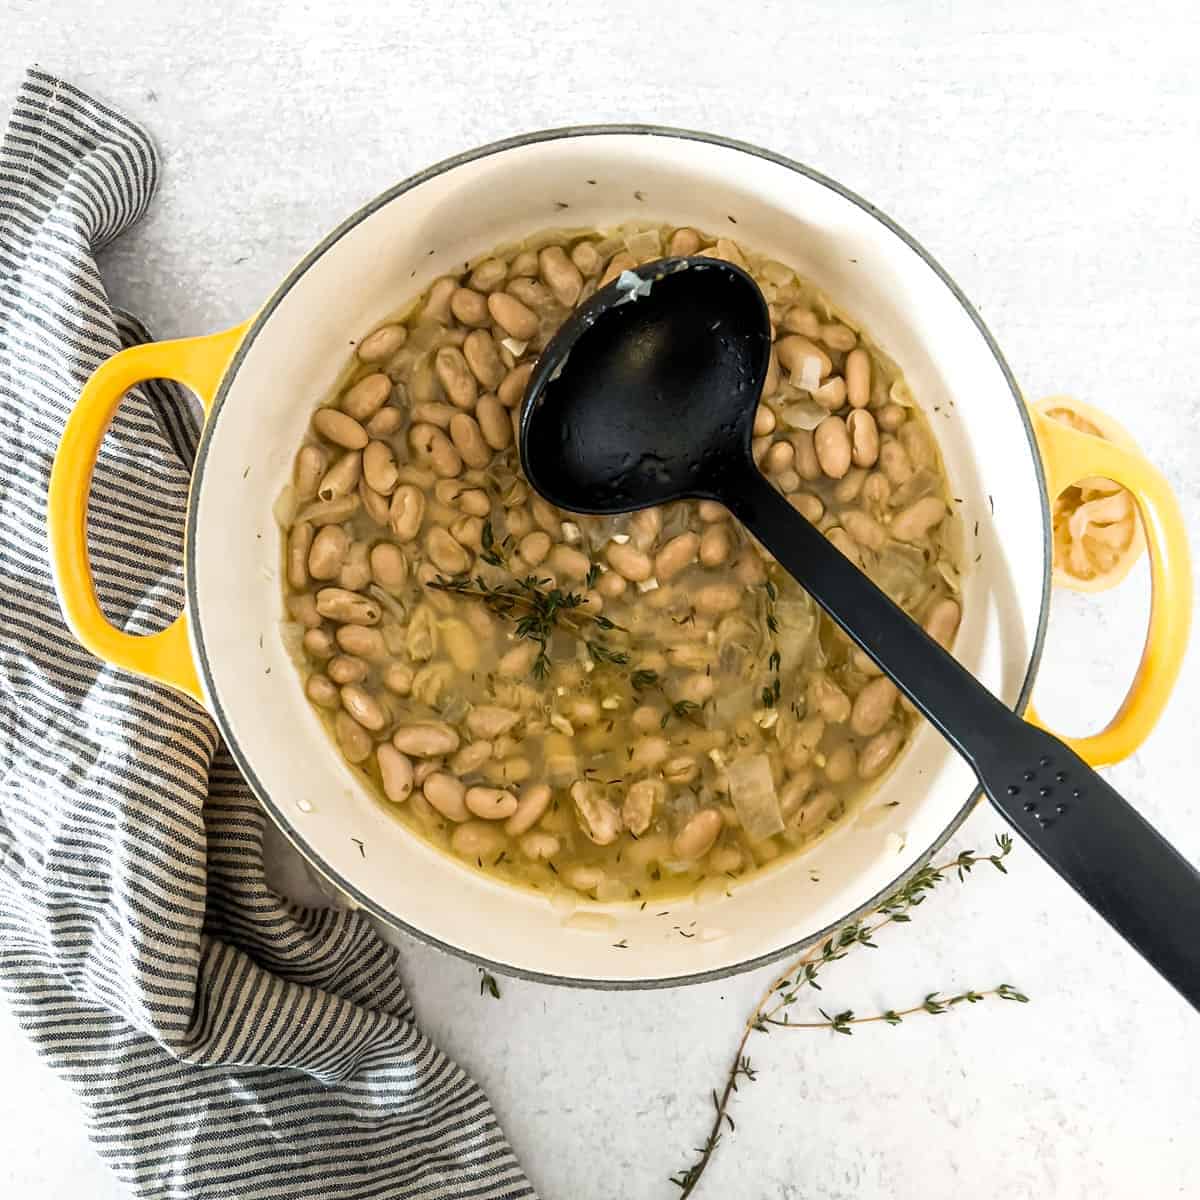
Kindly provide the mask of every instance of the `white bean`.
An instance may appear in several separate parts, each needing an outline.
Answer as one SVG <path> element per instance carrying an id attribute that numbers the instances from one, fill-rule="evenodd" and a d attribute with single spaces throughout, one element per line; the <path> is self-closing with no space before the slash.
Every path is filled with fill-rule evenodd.
<path id="1" fill-rule="evenodd" d="M 450 425 L 450 434 L 454 447 L 468 467 L 478 469 L 486 468 L 492 460 L 492 450 L 482 434 L 479 425 L 471 414 L 459 413 L 452 418 Z"/>
<path id="2" fill-rule="evenodd" d="M 370 441 L 362 453 L 362 472 L 367 485 L 382 496 L 389 496 L 394 490 L 398 481 L 398 472 L 394 454 L 390 446 L 380 441 Z"/>
<path id="3" fill-rule="evenodd" d="M 654 558 L 653 574 L 661 584 L 672 579 L 696 560 L 701 544 L 700 536 L 693 532 L 687 531 L 676 536 L 668 541 Z M 717 526 L 711 532 L 721 533 L 721 527 Z"/>
<path id="4" fill-rule="evenodd" d="M 732 582 L 709 583 L 700 587 L 693 593 L 693 604 L 698 612 L 712 615 L 732 612 L 740 606 L 742 593 L 740 588 Z"/>
<path id="5" fill-rule="evenodd" d="M 477 291 L 488 293 L 495 290 L 503 284 L 508 275 L 508 269 L 504 262 L 494 257 L 483 260 L 477 265 L 469 277 L 470 286 Z"/>
<path id="6" fill-rule="evenodd" d="M 425 549 L 428 558 L 443 574 L 453 576 L 465 574 L 471 566 L 471 554 L 445 529 L 435 525 L 429 532 L 426 538 Z"/>
<path id="7" fill-rule="evenodd" d="M 326 587 L 317 592 L 315 598 L 316 609 L 321 616 L 340 622 L 367 625 L 376 625 L 381 618 L 382 612 L 378 603 L 349 590 L 338 587 Z"/>
<path id="8" fill-rule="evenodd" d="M 452 346 L 445 346 L 438 350 L 434 362 L 434 368 L 438 379 L 452 404 L 461 409 L 470 409 L 474 407 L 478 394 L 478 384 L 461 350 Z"/>
<path id="9" fill-rule="evenodd" d="M 952 643 L 960 621 L 961 609 L 957 602 L 947 597 L 936 602 L 930 610 L 924 622 L 924 628 L 927 634 L 936 641 L 945 649 L 949 649 Z"/>
<path id="10" fill-rule="evenodd" d="M 513 836 L 520 836 L 533 827 L 543 816 L 549 807 L 552 796 L 551 788 L 542 782 L 521 788 L 516 808 L 506 821 L 505 832 Z"/>
<path id="11" fill-rule="evenodd" d="M 628 581 L 633 583 L 642 582 L 650 578 L 653 570 L 653 565 L 649 556 L 628 543 L 610 542 L 606 548 L 606 557 L 612 569 Z"/>
<path id="12" fill-rule="evenodd" d="M 859 755 L 858 766 L 859 777 L 864 780 L 874 779 L 881 774 L 895 756 L 903 740 L 903 731 L 895 726 L 877 734 L 866 743 Z"/>
<path id="13" fill-rule="evenodd" d="M 477 738 L 494 739 L 512 730 L 520 720 L 520 713 L 508 708 L 495 705 L 478 705 L 467 714 L 466 723 L 472 735 Z"/>
<path id="14" fill-rule="evenodd" d="M 457 750 L 460 743 L 460 736 L 453 727 L 443 722 L 429 721 L 409 724 L 397 729 L 391 739 L 396 749 L 411 756 L 427 758 L 450 754 Z"/>
<path id="15" fill-rule="evenodd" d="M 340 698 L 337 686 L 324 674 L 315 673 L 308 678 L 305 687 L 306 695 L 313 703 L 324 708 L 334 708 L 340 704 Z"/>
<path id="16" fill-rule="evenodd" d="M 484 820 L 506 820 L 516 812 L 518 805 L 517 797 L 510 792 L 492 787 L 474 786 L 467 789 L 465 795 L 465 803 L 470 812 Z"/>
<path id="17" fill-rule="evenodd" d="M 386 641 L 379 629 L 361 625 L 342 625 L 337 629 L 335 637 L 338 646 L 345 654 L 352 655 L 364 660 L 377 661 L 387 657 Z"/>
<path id="18" fill-rule="evenodd" d="M 926 496 L 914 502 L 897 513 L 893 519 L 890 528 L 891 536 L 901 541 L 910 542 L 918 540 L 927 534 L 946 517 L 947 509 L 943 500 L 935 496 Z"/>
<path id="19" fill-rule="evenodd" d="M 389 744 L 385 743 L 378 746 L 375 752 L 384 791 L 388 800 L 397 805 L 406 801 L 412 792 L 414 784 L 413 766 L 410 759 Z"/>
<path id="20" fill-rule="evenodd" d="M 869 402 L 870 394 L 871 365 L 869 356 L 863 348 L 855 348 L 848 353 L 844 369 L 849 403 L 854 409 L 864 409 Z"/>
<path id="21" fill-rule="evenodd" d="M 728 558 L 732 548 L 732 539 L 726 525 L 719 524 L 707 527 L 700 538 L 698 552 L 700 562 L 707 567 L 715 567 L 723 564 Z"/>
<path id="22" fill-rule="evenodd" d="M 353 683 L 342 687 L 340 695 L 343 707 L 360 725 L 373 732 L 380 732 L 388 722 L 388 716 L 383 707 L 374 696 L 359 684 Z"/>
<path id="23" fill-rule="evenodd" d="M 490 317 L 485 296 L 470 288 L 457 287 L 451 296 L 449 303 L 450 312 L 461 324 L 476 328 L 486 327 L 490 322 Z"/>
<path id="24" fill-rule="evenodd" d="M 370 420 L 386 402 L 390 394 L 392 385 L 389 377 L 381 372 L 377 372 L 364 377 L 345 392 L 340 401 L 340 409 L 359 423 Z"/>
<path id="25" fill-rule="evenodd" d="M 723 826 L 723 818 L 717 809 L 709 808 L 700 810 L 691 816 L 683 828 L 675 838 L 672 845 L 672 850 L 677 857 L 684 860 L 695 860 L 707 853 L 715 841 Z"/>
<path id="26" fill-rule="evenodd" d="M 446 325 L 449 320 L 451 299 L 458 286 L 457 282 L 451 277 L 442 277 L 434 281 L 429 290 L 426 302 L 421 314 L 421 318 L 436 321 Z"/>
<path id="27" fill-rule="evenodd" d="M 324 501 L 330 501 L 348 496 L 357 486 L 361 473 L 361 451 L 347 451 L 338 458 L 323 476 L 317 490 L 318 497 Z"/>
<path id="28" fill-rule="evenodd" d="M 539 328 L 538 318 L 530 309 L 513 295 L 506 292 L 494 292 L 487 297 L 487 305 L 492 318 L 508 336 L 521 341 L 528 341 L 535 337 Z"/>
<path id="29" fill-rule="evenodd" d="M 340 711 L 335 715 L 334 722 L 335 736 L 344 757 L 352 764 L 357 764 L 366 760 L 370 755 L 373 743 L 369 733 L 345 711 Z"/>
<path id="30" fill-rule="evenodd" d="M 404 325 L 392 324 L 378 328 L 360 343 L 357 350 L 357 356 L 363 363 L 374 363 L 384 361 L 390 358 L 404 345 L 407 338 L 407 330 Z"/>
<path id="31" fill-rule="evenodd" d="M 289 532 L 287 544 L 287 577 L 290 587 L 299 590 L 305 588 L 309 583 L 308 560 L 310 551 L 314 538 L 313 526 L 307 522 L 297 522 Z"/>
<path id="32" fill-rule="evenodd" d="M 489 822 L 474 820 L 458 825 L 451 836 L 451 848 L 457 854 L 476 863 L 489 862 L 505 847 L 507 839 L 499 827 Z"/>
<path id="33" fill-rule="evenodd" d="M 866 408 L 860 408 L 850 413 L 846 422 L 852 445 L 852 459 L 856 466 L 867 468 L 874 466 L 879 456 L 879 434 L 874 417 Z"/>
<path id="34" fill-rule="evenodd" d="M 365 678 L 369 669 L 366 662 L 352 655 L 337 655 L 326 665 L 326 672 L 332 681 L 340 686 L 358 682 Z"/>
<path id="35" fill-rule="evenodd" d="M 300 501 L 312 500 L 316 495 L 318 485 L 327 468 L 327 459 L 323 450 L 317 445 L 305 445 L 298 453 L 293 468 L 293 482 L 296 498 Z"/>
<path id="36" fill-rule="evenodd" d="M 602 846 L 612 844 L 620 834 L 622 826 L 620 814 L 607 799 L 598 785 L 579 779 L 571 787 L 570 792 L 580 827 L 587 837 L 594 843 Z"/>
<path id="37" fill-rule="evenodd" d="M 426 503 L 424 493 L 414 484 L 401 484 L 393 494 L 389 512 L 391 530 L 400 542 L 409 542 L 416 538 L 423 522 Z"/>
<path id="38" fill-rule="evenodd" d="M 360 423 L 342 411 L 332 408 L 319 408 L 313 416 L 312 425 L 315 432 L 326 440 L 342 448 L 354 450 L 365 448 L 369 439 L 367 433 Z"/>
<path id="39" fill-rule="evenodd" d="M 517 409 L 521 403 L 533 368 L 533 362 L 515 366 L 508 374 L 497 390 L 497 396 L 501 404 L 508 409 Z"/>
<path id="40" fill-rule="evenodd" d="M 870 736 L 879 732 L 890 719 L 899 690 L 888 677 L 881 675 L 870 680 L 855 698 L 849 724 L 853 732 L 860 736 Z"/>
<path id="41" fill-rule="evenodd" d="M 406 586 L 409 573 L 409 563 L 403 551 L 397 546 L 389 542 L 380 542 L 371 548 L 369 558 L 372 577 L 377 584 L 390 594 L 399 596 Z"/>
<path id="42" fill-rule="evenodd" d="M 552 859 L 558 854 L 561 848 L 561 843 L 559 838 L 553 834 L 540 832 L 531 832 L 520 838 L 518 845 L 520 852 L 528 858 L 534 861 L 543 861 Z"/>
<path id="43" fill-rule="evenodd" d="M 573 308 L 579 299 L 583 284 L 583 278 L 579 269 L 567 256 L 561 246 L 547 246 L 539 252 L 539 265 L 541 278 L 553 294 L 558 303 L 567 308 Z"/>
<path id="44" fill-rule="evenodd" d="M 818 463 L 825 475 L 833 479 L 841 479 L 851 467 L 852 450 L 850 439 L 845 422 L 837 416 L 829 416 L 822 420 L 813 433 L 814 448 Z"/>
<path id="45" fill-rule="evenodd" d="M 436 475 L 445 478 L 457 477 L 462 471 L 462 459 L 452 443 L 442 431 L 435 426 L 425 424 L 413 425 L 409 432 L 409 443 L 420 459 L 428 462 Z"/>

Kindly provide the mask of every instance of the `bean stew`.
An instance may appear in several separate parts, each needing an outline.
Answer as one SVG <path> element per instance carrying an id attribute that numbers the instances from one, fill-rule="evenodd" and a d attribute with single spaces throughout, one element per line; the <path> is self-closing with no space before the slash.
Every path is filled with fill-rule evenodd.
<path id="1" fill-rule="evenodd" d="M 437 280 L 415 301 L 363 338 L 333 395 L 315 413 L 277 511 L 285 530 L 286 627 L 306 692 L 348 763 L 413 832 L 482 871 L 528 887 L 611 903 L 681 894 L 710 879 L 717 887 L 812 845 L 856 808 L 905 747 L 918 720 L 896 689 L 731 518 L 714 502 L 679 503 L 611 519 L 559 512 L 531 491 L 517 462 L 514 429 L 532 364 L 571 310 L 626 269 L 668 254 L 720 257 L 750 270 L 768 302 L 775 339 L 752 444 L 759 467 L 799 511 L 947 647 L 961 616 L 959 528 L 935 439 L 896 368 L 867 336 L 786 266 L 690 228 L 627 226 L 613 232 L 548 230 Z"/>

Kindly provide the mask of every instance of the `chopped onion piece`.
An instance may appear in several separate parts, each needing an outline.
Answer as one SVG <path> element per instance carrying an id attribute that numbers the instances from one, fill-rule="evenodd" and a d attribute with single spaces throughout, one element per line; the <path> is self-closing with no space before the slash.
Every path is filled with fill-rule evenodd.
<path id="1" fill-rule="evenodd" d="M 662 252 L 660 234 L 656 229 L 642 231 L 625 237 L 625 249 L 639 262 L 660 257 Z"/>
<path id="2" fill-rule="evenodd" d="M 569 737 L 574 736 L 574 728 L 570 721 L 565 717 L 560 714 L 555 713 L 550 716 L 550 723 L 553 727 Z"/>
<path id="3" fill-rule="evenodd" d="M 616 281 L 617 289 L 625 293 L 621 301 L 632 301 L 640 297 L 649 296 L 652 290 L 653 280 L 644 280 L 631 270 L 624 270 L 619 275 Z"/>
<path id="4" fill-rule="evenodd" d="M 645 593 L 657 590 L 660 586 L 658 580 L 652 576 L 645 580 L 637 582 L 636 586 L 640 592 Z"/>
<path id="5" fill-rule="evenodd" d="M 769 760 L 764 753 L 740 759 L 727 766 L 726 772 L 732 801 L 745 834 L 753 841 L 760 841 L 783 831 L 784 825 L 772 776 Z"/>
<path id="6" fill-rule="evenodd" d="M 630 535 L 623 533 L 617 533 L 612 535 L 610 540 L 615 543 L 621 545 L 627 544 L 630 540 Z"/>
<path id="7" fill-rule="evenodd" d="M 755 698 L 762 689 L 754 684 L 746 684 L 741 686 L 731 686 L 718 689 L 713 704 L 713 713 L 720 725 L 725 726 L 730 725 L 752 708 Z"/>
<path id="8" fill-rule="evenodd" d="M 579 526 L 573 522 L 563 521 L 561 524 L 561 530 L 564 541 L 569 544 L 578 544 L 582 539 L 582 532 Z"/>
<path id="9" fill-rule="evenodd" d="M 910 390 L 904 380 L 898 379 L 892 385 L 889 392 L 889 397 L 892 402 L 904 408 L 912 408 L 916 406 Z"/>
<path id="10" fill-rule="evenodd" d="M 769 730 L 775 726 L 779 718 L 779 713 L 777 709 L 772 708 L 758 712 L 754 718 L 756 724 L 763 730 Z"/>
<path id="11" fill-rule="evenodd" d="M 961 591 L 961 573 L 950 561 L 940 558 L 936 564 L 936 568 L 951 590 L 957 593 Z"/>
<path id="12" fill-rule="evenodd" d="M 508 337 L 501 340 L 501 346 L 506 349 L 517 359 L 524 353 L 528 346 L 528 342 L 519 340 L 511 337 Z"/>
<path id="13" fill-rule="evenodd" d="M 792 270 L 783 264 L 773 260 L 766 260 L 760 264 L 760 272 L 766 280 L 778 287 L 785 287 L 793 282 L 794 274 Z"/>
<path id="14" fill-rule="evenodd" d="M 783 408 L 780 414 L 785 425 L 793 429 L 812 431 L 830 414 L 828 410 L 812 400 L 800 400 Z"/>
<path id="15" fill-rule="evenodd" d="M 620 697 L 615 695 L 608 695 L 601 702 L 601 708 L 612 711 L 620 708 L 621 702 Z"/>
<path id="16" fill-rule="evenodd" d="M 624 246 L 623 238 L 618 234 L 612 234 L 595 243 L 594 246 L 598 254 L 603 258 L 607 259 Z"/>
<path id="17" fill-rule="evenodd" d="M 802 360 L 802 367 L 798 383 L 801 388 L 811 393 L 817 390 L 820 385 L 821 377 L 821 362 L 816 356 L 806 355 Z"/>
<path id="18" fill-rule="evenodd" d="M 841 407 L 841 403 L 844 397 L 844 384 L 839 394 L 839 385 L 842 381 L 833 376 L 814 391 L 813 395 L 818 402 L 825 401 L 823 407 L 828 411 L 833 411 Z"/>

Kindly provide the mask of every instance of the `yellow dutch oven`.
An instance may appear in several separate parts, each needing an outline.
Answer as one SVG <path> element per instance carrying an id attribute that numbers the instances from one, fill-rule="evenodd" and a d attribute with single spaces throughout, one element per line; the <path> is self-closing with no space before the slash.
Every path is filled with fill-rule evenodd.
<path id="1" fill-rule="evenodd" d="M 1052 572 L 1049 500 L 1088 476 L 1116 480 L 1135 497 L 1151 562 L 1152 605 L 1143 658 L 1130 692 L 1104 731 L 1069 742 L 1091 765 L 1111 764 L 1131 754 L 1149 734 L 1170 696 L 1187 639 L 1192 605 L 1190 566 L 1179 508 L 1165 481 L 1128 440 L 1093 436 L 1047 415 L 1062 399 L 1027 409 L 993 338 L 949 276 L 912 238 L 867 202 L 813 170 L 763 150 L 711 136 L 657 127 L 569 128 L 514 138 L 445 161 L 393 187 L 347 219 L 298 264 L 250 322 L 217 335 L 132 347 L 103 364 L 86 386 L 64 432 L 50 484 L 50 535 L 56 583 L 65 617 L 80 642 L 105 661 L 181 690 L 209 710 L 252 788 L 295 846 L 345 894 L 381 919 L 494 968 L 562 983 L 619 988 L 677 984 L 750 968 L 800 948 L 876 903 L 952 835 L 978 798 L 974 776 L 931 730 L 925 728 L 863 809 L 800 859 L 763 871 L 718 900 L 676 902 L 696 936 L 681 938 L 669 923 L 628 904 L 584 904 L 572 911 L 464 868 L 414 836 L 363 789 L 310 708 L 282 641 L 281 535 L 271 513 L 313 409 L 331 387 L 352 342 L 439 276 L 498 245 L 551 225 L 608 227 L 635 218 L 726 230 L 733 219 L 741 242 L 796 267 L 874 336 L 899 365 L 934 426 L 966 530 L 973 530 L 956 654 L 984 684 L 1016 710 L 1025 710 L 1042 650 Z M 185 550 L 187 611 L 162 633 L 138 638 L 110 625 L 98 604 L 87 554 L 86 515 L 91 473 L 103 435 L 128 388 L 157 376 L 176 380 L 200 396 L 207 418 L 192 480 Z M 1090 409 L 1100 431 L 1117 428 Z"/>

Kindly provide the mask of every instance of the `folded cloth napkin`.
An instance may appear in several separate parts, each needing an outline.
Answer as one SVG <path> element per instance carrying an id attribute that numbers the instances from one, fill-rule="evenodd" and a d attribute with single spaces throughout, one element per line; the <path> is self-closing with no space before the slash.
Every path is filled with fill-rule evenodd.
<path id="1" fill-rule="evenodd" d="M 110 309 L 93 254 L 143 214 L 155 189 L 160 161 L 142 129 L 64 82 L 34 70 L 19 92 L 0 156 L 0 706 L 0 989 L 35 1047 L 78 1095 L 96 1149 L 138 1197 L 345 1200 L 533 1196 L 481 1090 L 419 1032 L 399 977 L 396 955 L 357 912 L 296 907 L 267 887 L 263 869 L 264 817 L 205 713 L 188 699 L 100 664 L 74 642 L 61 620 L 48 568 L 45 504 L 52 455 L 79 388 L 101 360 L 146 335 L 136 321 Z M 93 567 L 106 612 L 133 632 L 149 632 L 170 620 L 183 602 L 179 553 L 196 423 L 183 396 L 166 385 L 135 389 L 120 410 L 95 471 L 89 520 Z"/>

